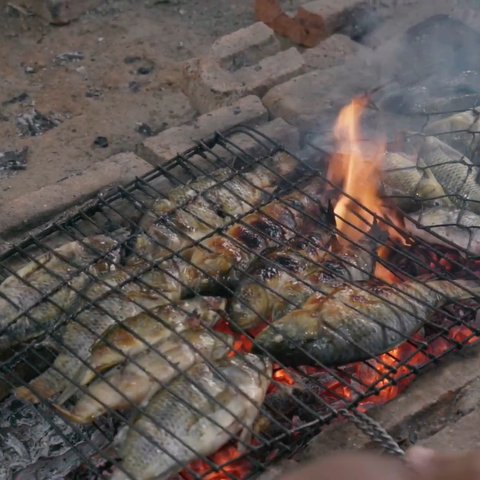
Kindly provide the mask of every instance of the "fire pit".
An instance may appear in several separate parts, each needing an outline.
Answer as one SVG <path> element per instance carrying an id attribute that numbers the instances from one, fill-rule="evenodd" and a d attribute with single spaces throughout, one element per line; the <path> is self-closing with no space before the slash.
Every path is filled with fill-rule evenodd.
<path id="1" fill-rule="evenodd" d="M 13 472 L 17 478 L 107 478 L 113 468 L 116 478 L 179 478 L 236 479 L 253 478 L 277 460 L 294 455 L 326 424 L 345 417 L 356 420 L 371 407 L 396 398 L 423 369 L 452 351 L 477 342 L 478 270 L 475 223 L 476 198 L 461 188 L 477 172 L 462 153 L 444 163 L 439 155 L 458 146 L 458 132 L 444 143 L 424 133 L 443 125 L 433 125 L 394 149 L 381 138 L 362 142 L 360 120 L 371 99 L 358 96 L 340 112 L 334 134 L 338 152 L 333 157 L 315 152 L 314 156 L 294 155 L 252 128 L 241 127 L 213 136 L 149 174 L 61 222 L 55 222 L 22 240 L 0 257 L 5 277 L 1 290 L 5 318 L 1 330 L 4 397 L 0 424 L 10 431 L 3 450 L 6 479 Z M 468 172 L 456 187 L 437 180 L 450 165 Z M 401 192 L 402 178 L 418 175 L 418 183 Z M 255 156 L 240 148 L 242 136 L 255 144 Z M 405 151 L 422 152 L 417 158 Z M 468 113 L 475 123 L 476 111 Z"/>

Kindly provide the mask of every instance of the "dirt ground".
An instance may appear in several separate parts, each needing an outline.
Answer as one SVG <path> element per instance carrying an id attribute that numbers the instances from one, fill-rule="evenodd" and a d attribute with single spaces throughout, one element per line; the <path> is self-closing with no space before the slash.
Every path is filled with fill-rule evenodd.
<path id="1" fill-rule="evenodd" d="M 93 163 L 118 152 L 130 150 L 147 135 L 155 134 L 165 128 L 183 123 L 193 118 L 195 114 L 187 99 L 174 84 L 178 62 L 203 53 L 216 38 L 254 22 L 254 0 L 111 0 L 67 26 L 54 27 L 37 17 L 27 15 L 15 6 L 21 6 L 21 0 L 0 0 L 0 169 L 2 163 L 1 152 L 19 151 L 28 146 L 27 169 L 15 172 L 0 170 L 0 201 L 6 201 L 81 171 Z M 293 8 L 300 2 L 292 0 L 284 0 L 283 7 Z"/>

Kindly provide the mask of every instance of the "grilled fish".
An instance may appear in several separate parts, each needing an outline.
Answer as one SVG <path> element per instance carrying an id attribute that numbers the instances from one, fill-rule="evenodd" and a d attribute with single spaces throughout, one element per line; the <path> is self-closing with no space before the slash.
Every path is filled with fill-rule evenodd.
<path id="1" fill-rule="evenodd" d="M 466 281 L 451 282 L 438 280 L 422 283 L 417 280 L 411 280 L 395 286 L 369 287 L 367 291 L 355 286 L 344 286 L 328 296 L 316 294 L 309 298 L 300 309 L 291 312 L 272 324 L 256 338 L 256 345 L 274 355 L 281 361 L 289 365 L 311 365 L 317 362 L 323 366 L 337 366 L 367 359 L 390 350 L 405 340 L 424 325 L 437 309 L 449 302 L 474 297 L 480 293 L 478 282 Z"/>
<path id="2" fill-rule="evenodd" d="M 439 119 L 428 124 L 424 129 L 425 134 L 439 136 L 441 140 L 460 152 L 470 158 L 475 154 L 480 142 L 480 120 L 479 113 L 476 109 L 472 109 Z"/>
<path id="3" fill-rule="evenodd" d="M 114 473 L 112 480 L 120 480 L 131 478 L 138 480 L 167 479 L 179 471 L 198 456 L 212 454 L 243 430 L 239 437 L 241 442 L 246 442 L 247 438 L 245 434 L 251 428 L 263 401 L 271 378 L 272 368 L 269 361 L 250 354 L 227 361 L 219 362 L 215 370 L 202 363 L 196 365 L 189 369 L 185 375 L 173 380 L 168 389 L 162 390 L 152 397 L 146 408 L 146 413 L 135 420 L 134 427 L 128 430 L 121 452 L 122 460 L 121 467 L 128 475 L 119 470 Z"/>
<path id="4" fill-rule="evenodd" d="M 178 187 L 181 191 L 170 194 L 168 200 L 162 199 L 154 204 L 150 213 L 145 216 L 141 224 L 144 232 L 138 236 L 134 250 L 142 257 L 152 260 L 157 260 L 173 252 L 177 252 L 222 226 L 232 217 L 248 212 L 252 207 L 259 204 L 278 187 L 280 175 L 288 178 L 298 169 L 298 162 L 285 152 L 281 152 L 258 165 L 251 171 L 235 174 L 229 169 L 222 170 L 210 177 L 204 177 L 186 186 Z M 181 201 L 186 202 L 182 206 Z"/>
<path id="5" fill-rule="evenodd" d="M 434 176 L 430 169 L 424 167 L 422 164 L 418 165 L 416 159 L 410 157 L 404 154 L 387 152 L 384 157 L 382 176 L 383 180 L 384 196 L 390 199 L 404 211 L 408 212 L 416 210 L 421 206 L 452 205 L 441 185 Z"/>
<path id="6" fill-rule="evenodd" d="M 164 385 L 182 372 L 205 358 L 215 361 L 224 358 L 233 344 L 233 336 L 224 334 L 213 335 L 202 329 L 184 331 L 181 335 L 158 342 L 150 348 L 129 360 L 125 363 L 110 370 L 102 377 L 92 382 L 86 391 L 82 393 L 70 411 L 58 405 L 54 407 L 66 418 L 74 423 L 87 424 L 104 414 L 112 410 L 125 410 L 145 403 Z"/>
<path id="7" fill-rule="evenodd" d="M 480 213 L 480 185 L 475 181 L 479 173 L 478 169 L 472 164 L 470 160 L 459 152 L 435 137 L 427 137 L 424 142 L 420 151 L 420 157 L 435 177 L 441 184 L 448 195 L 454 204 L 462 208 L 466 208 L 476 213 Z"/>
<path id="8" fill-rule="evenodd" d="M 37 337 L 54 325 L 62 315 L 71 308 L 78 299 L 78 292 L 83 290 L 92 279 L 109 271 L 114 262 L 119 245 L 119 241 L 101 234 L 79 241 L 72 241 L 38 257 L 4 280 L 0 285 L 0 350 L 5 350 L 17 344 Z M 119 239 L 128 237 L 123 230 L 119 235 Z"/>
<path id="9" fill-rule="evenodd" d="M 222 307 L 223 300 L 214 298 L 186 300 L 176 307 L 168 305 L 161 308 L 165 303 L 164 296 L 138 291 L 139 285 L 128 282 L 123 288 L 123 294 L 107 295 L 105 299 L 98 301 L 98 305 L 93 305 L 79 314 L 76 320 L 68 324 L 61 338 L 62 349 L 51 367 L 38 377 L 31 381 L 29 387 L 20 387 L 15 390 L 16 396 L 25 401 L 36 403 L 42 398 L 49 398 L 62 392 L 57 401 L 61 405 L 78 390 L 77 384 L 83 385 L 93 378 L 96 370 L 100 371 L 125 359 L 122 350 L 125 354 L 132 353 L 134 348 L 137 352 L 148 346 L 145 342 L 152 343 L 159 340 L 158 336 L 159 326 L 162 333 L 171 333 L 167 326 L 180 330 L 190 327 L 190 321 L 211 325 L 218 320 L 217 307 Z M 91 348 L 110 326 L 112 328 L 103 339 L 111 343 L 98 342 L 92 353 Z M 145 343 L 137 344 L 135 334 L 144 336 Z M 157 318 L 151 317 L 145 312 L 145 308 L 152 309 Z M 117 282 L 124 278 L 127 272 L 119 272 Z M 96 289 L 96 299 L 102 290 L 99 284 Z M 157 328 L 149 322 L 149 319 L 154 321 Z M 189 311 L 194 317 L 188 316 Z"/>
<path id="10" fill-rule="evenodd" d="M 175 337 L 175 332 L 180 332 L 194 326 L 212 326 L 219 321 L 226 305 L 226 299 L 219 297 L 197 297 L 154 308 L 151 313 L 143 312 L 127 319 L 121 323 L 116 323 L 106 330 L 102 337 L 92 346 L 91 353 L 86 362 L 88 366 L 83 367 L 75 376 L 75 383 L 82 385 L 88 384 L 98 372 L 102 372 L 147 349 L 152 345 L 170 338 Z"/>
<path id="11" fill-rule="evenodd" d="M 433 245 L 444 245 L 451 249 L 457 247 L 467 251 L 471 254 L 476 256 L 480 255 L 480 216 L 470 211 L 451 208 L 434 207 L 430 209 L 410 215 L 404 219 L 406 229 L 413 236 Z"/>
<path id="12" fill-rule="evenodd" d="M 289 311 L 299 307 L 316 289 L 326 293 L 348 281 L 355 282 L 369 279 L 376 261 L 374 254 L 377 248 L 387 236 L 375 225 L 372 230 L 356 245 L 349 245 L 349 248 L 336 255 L 326 251 L 321 245 L 310 246 L 309 253 L 310 257 L 299 260 L 298 252 L 293 249 L 289 252 L 284 250 L 279 250 L 268 256 L 268 262 L 263 264 L 256 270 L 252 271 L 238 288 L 229 308 L 229 312 L 233 325 L 242 328 L 253 328 L 265 320 L 272 321 L 279 318 Z"/>

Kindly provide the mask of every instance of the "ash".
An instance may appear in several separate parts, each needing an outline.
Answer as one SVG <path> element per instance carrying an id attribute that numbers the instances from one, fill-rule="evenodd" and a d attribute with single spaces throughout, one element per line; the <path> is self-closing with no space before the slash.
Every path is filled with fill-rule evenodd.
<path id="1" fill-rule="evenodd" d="M 11 396 L 2 403 L 0 413 L 0 480 L 59 480 L 75 469 L 82 463 L 89 463 L 88 458 L 105 448 L 112 440 L 114 433 L 113 424 L 108 420 L 99 427 L 81 428 L 67 424 L 46 405 L 33 406 L 23 403 Z"/>

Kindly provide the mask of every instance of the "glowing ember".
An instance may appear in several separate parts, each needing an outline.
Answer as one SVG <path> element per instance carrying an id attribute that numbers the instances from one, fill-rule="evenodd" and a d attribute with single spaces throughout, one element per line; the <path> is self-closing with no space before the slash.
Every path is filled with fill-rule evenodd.
<path id="1" fill-rule="evenodd" d="M 316 380 L 322 400 L 334 408 L 343 408 L 345 404 L 366 396 L 357 407 L 365 411 L 373 406 L 383 404 L 395 398 L 414 380 L 417 369 L 455 348 L 455 341 L 462 345 L 469 345 L 479 340 L 474 331 L 466 326 L 454 326 L 445 334 L 434 339 L 417 334 L 411 340 L 376 358 L 339 368 L 335 372 L 310 366 L 299 368 L 304 377 Z M 346 193 L 340 195 L 334 210 L 337 217 L 337 226 L 342 235 L 338 242 L 340 247 L 357 242 L 368 232 L 376 218 L 388 218 L 391 223 L 402 230 L 403 220 L 393 211 L 383 204 L 379 194 L 381 167 L 386 144 L 383 140 L 363 142 L 360 135 L 360 117 L 368 102 L 368 97 L 357 97 L 341 111 L 335 129 L 334 134 L 341 153 L 334 155 L 329 164 L 328 179 L 336 187 Z M 180 477 L 187 480 L 194 478 L 188 472 L 194 472 L 199 477 L 208 480 L 244 479 L 252 469 L 252 463 L 243 457 L 235 445 L 229 444 L 221 449 L 209 459 L 211 463 L 199 460 L 190 464 Z M 443 256 L 430 251 L 422 253 L 426 264 L 434 271 L 455 272 L 459 262 L 455 252 L 447 250 Z M 227 321 L 223 321 L 214 329 L 234 336 L 234 346 L 230 356 L 251 351 L 252 339 L 232 330 Z M 296 386 L 295 375 L 292 370 L 286 370 L 274 364 L 273 380 L 266 395 L 271 395 L 279 391 L 280 385 L 289 388 Z M 377 262 L 375 277 L 389 283 L 401 281 L 395 274 Z M 385 226 L 391 245 L 406 247 L 407 242 L 398 232 L 396 228 Z M 384 260 L 396 255 L 386 246 L 379 249 L 378 256 Z M 414 268 L 415 276 L 430 272 L 400 263 L 399 268 L 407 270 Z M 292 416 L 289 427 L 293 429 L 302 422 L 296 411 Z M 248 333 L 253 339 L 266 326 Z M 480 262 L 471 265 L 473 270 L 480 268 Z M 412 253 L 417 250 L 408 246 Z"/>

